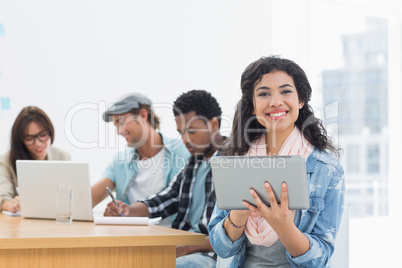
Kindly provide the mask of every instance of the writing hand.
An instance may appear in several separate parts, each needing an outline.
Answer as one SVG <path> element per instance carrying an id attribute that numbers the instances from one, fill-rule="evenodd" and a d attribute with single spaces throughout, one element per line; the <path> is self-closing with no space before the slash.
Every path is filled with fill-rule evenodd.
<path id="1" fill-rule="evenodd" d="M 128 205 L 123 202 L 119 200 L 116 200 L 117 205 L 112 201 L 108 203 L 104 213 L 104 216 L 121 216 L 121 214 L 126 217 L 129 213 L 129 209 Z"/>

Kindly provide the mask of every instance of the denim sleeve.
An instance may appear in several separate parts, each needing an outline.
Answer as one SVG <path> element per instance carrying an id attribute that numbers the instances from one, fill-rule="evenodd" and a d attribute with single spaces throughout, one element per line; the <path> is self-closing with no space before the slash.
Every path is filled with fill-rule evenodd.
<path id="1" fill-rule="evenodd" d="M 225 210 L 225 211 L 221 210 L 215 205 L 214 211 L 213 211 L 210 223 L 209 223 L 208 227 L 210 242 L 213 248 L 217 255 L 223 258 L 227 258 L 240 253 L 244 244 L 245 235 L 244 234 L 237 240 L 233 242 L 230 239 L 226 234 L 224 227 L 224 222 L 227 216 L 229 211 Z"/>
<path id="2" fill-rule="evenodd" d="M 323 197 L 317 197 L 311 198 L 312 206 L 303 215 L 306 221 L 314 220 L 310 223 L 312 227 L 310 231 L 310 227 L 300 230 L 308 237 L 310 244 L 310 249 L 304 254 L 297 257 L 293 257 L 287 252 L 286 254 L 289 261 L 299 267 L 326 267 L 330 262 L 330 258 L 334 250 L 334 244 L 336 235 L 340 225 L 341 218 L 343 211 L 345 184 L 344 186 L 344 177 L 342 168 L 339 169 L 329 168 L 324 175 L 320 172 L 321 176 L 326 176 L 331 177 Z"/>
<path id="3" fill-rule="evenodd" d="M 103 179 L 104 178 L 108 178 L 114 182 L 116 185 L 115 166 L 116 156 L 115 154 L 112 160 L 108 165 L 102 174 Z"/>

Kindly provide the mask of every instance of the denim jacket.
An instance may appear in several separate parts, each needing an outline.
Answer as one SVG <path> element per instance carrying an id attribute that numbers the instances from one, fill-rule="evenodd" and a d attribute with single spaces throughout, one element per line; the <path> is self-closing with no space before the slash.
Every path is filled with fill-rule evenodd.
<path id="1" fill-rule="evenodd" d="M 314 149 L 306 162 L 306 168 L 308 180 L 310 207 L 306 210 L 297 210 L 294 221 L 299 230 L 309 239 L 310 246 L 308 251 L 301 256 L 293 257 L 286 250 L 286 255 L 291 267 L 330 267 L 330 258 L 334 250 L 334 243 L 336 235 L 340 225 L 341 218 L 343 211 L 345 185 L 344 182 L 344 172 L 342 167 L 336 158 L 325 152 Z M 208 228 L 210 240 L 211 244 L 218 255 L 223 258 L 234 256 L 229 267 L 237 267 L 243 262 L 246 252 L 246 237 L 244 233 L 239 239 L 233 242 L 227 236 L 223 224 L 229 212 L 228 210 L 222 211 L 215 206 Z"/>

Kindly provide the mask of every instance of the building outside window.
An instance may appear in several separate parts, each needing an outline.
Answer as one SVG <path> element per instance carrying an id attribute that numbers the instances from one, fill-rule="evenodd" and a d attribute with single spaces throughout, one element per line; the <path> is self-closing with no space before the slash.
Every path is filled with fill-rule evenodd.
<path id="1" fill-rule="evenodd" d="M 304 0 L 302 1 L 285 1 L 281 4 L 274 0 L 282 9 L 293 4 L 301 10 L 294 18 L 291 25 L 298 25 L 294 31 L 289 28 L 283 36 L 277 34 L 273 36 L 274 48 L 280 49 L 287 37 L 297 36 L 297 42 L 293 42 L 296 53 L 291 50 L 284 51 L 282 55 L 298 60 L 307 73 L 313 88 L 312 107 L 321 118 L 338 146 L 344 150 L 340 160 L 345 170 L 346 186 L 346 205 L 350 210 L 350 267 L 356 268 L 393 267 L 400 267 L 396 247 L 389 241 L 402 239 L 400 231 L 395 236 L 396 224 L 401 222 L 402 215 L 397 204 L 402 204 L 400 169 L 398 154 L 402 148 L 402 2 L 395 0 L 376 1 L 344 0 Z M 380 247 L 364 242 L 369 240 Z M 380 232 L 372 233 L 375 228 Z"/>

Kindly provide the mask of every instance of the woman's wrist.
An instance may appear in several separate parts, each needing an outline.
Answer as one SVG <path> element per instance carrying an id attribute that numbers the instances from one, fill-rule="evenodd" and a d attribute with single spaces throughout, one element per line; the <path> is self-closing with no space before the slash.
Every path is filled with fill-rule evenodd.
<path id="1" fill-rule="evenodd" d="M 240 229 L 245 227 L 247 222 L 247 218 L 244 224 L 242 225 L 238 225 L 234 223 L 230 216 L 232 211 L 229 211 L 227 218 L 230 225 L 235 228 Z"/>

